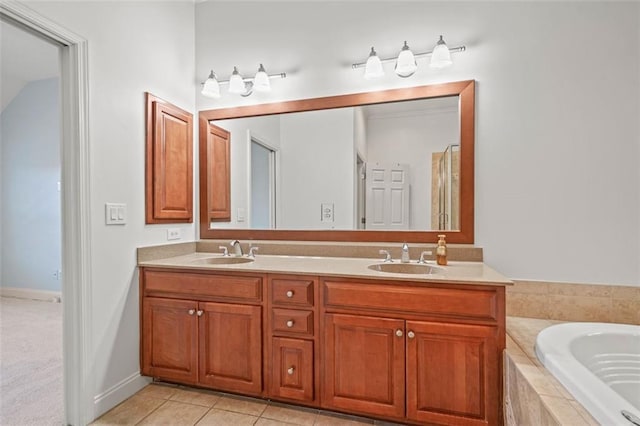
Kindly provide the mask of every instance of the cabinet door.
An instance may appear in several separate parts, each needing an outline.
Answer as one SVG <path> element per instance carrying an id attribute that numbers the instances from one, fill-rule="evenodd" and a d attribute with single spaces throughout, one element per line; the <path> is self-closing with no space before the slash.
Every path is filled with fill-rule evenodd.
<path id="1" fill-rule="evenodd" d="M 403 418 L 405 410 L 405 351 L 404 320 L 336 314 L 325 314 L 324 368 L 323 407 L 334 408 L 368 414 Z"/>
<path id="2" fill-rule="evenodd" d="M 143 301 L 142 336 L 142 374 L 158 378 L 180 381 L 186 383 L 196 383 L 198 371 L 197 330 L 198 326 L 196 313 L 197 303 L 193 301 L 176 300 L 146 297 Z"/>
<path id="3" fill-rule="evenodd" d="M 271 396 L 286 398 L 302 401 L 310 402 L 314 400 L 314 395 L 313 342 L 304 340 L 286 338 L 274 337 L 272 341 L 272 363 Z"/>
<path id="4" fill-rule="evenodd" d="M 148 93 L 147 94 L 146 188 L 146 223 L 192 222 L 193 212 L 193 166 L 192 143 L 193 120 L 192 114 Z"/>
<path id="5" fill-rule="evenodd" d="M 428 423 L 455 424 L 462 422 L 469 425 L 492 425 L 500 423 L 501 389 L 497 343 L 497 331 L 495 327 L 485 326 L 407 321 L 407 417 L 412 420 Z"/>
<path id="6" fill-rule="evenodd" d="M 198 308 L 204 312 L 200 317 L 199 331 L 200 335 L 200 355 L 199 380 L 201 384 L 224 390 L 243 393 L 260 394 L 262 390 L 262 350 L 261 337 L 262 333 L 261 306 L 254 306 L 214 303 L 200 303 Z"/>
<path id="7" fill-rule="evenodd" d="M 205 229 L 209 229 L 211 221 L 230 221 L 231 217 L 230 172 L 230 144 L 231 136 L 229 132 L 224 129 L 213 125 L 201 119 L 200 128 L 200 202 L 201 226 L 205 226 Z"/>

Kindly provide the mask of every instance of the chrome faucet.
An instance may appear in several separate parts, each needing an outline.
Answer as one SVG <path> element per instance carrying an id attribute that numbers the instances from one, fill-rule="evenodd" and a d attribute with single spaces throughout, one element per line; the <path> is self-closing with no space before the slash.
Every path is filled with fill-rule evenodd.
<path id="1" fill-rule="evenodd" d="M 409 247 L 407 243 L 406 242 L 402 244 L 401 261 L 403 263 L 408 263 L 410 262 Z"/>
<path id="2" fill-rule="evenodd" d="M 390 252 L 387 250 L 379 250 L 379 254 L 384 255 L 385 255 L 385 258 L 382 260 L 386 263 L 389 262 L 393 262 Z"/>
<path id="3" fill-rule="evenodd" d="M 423 251 L 420 256 L 420 258 L 417 263 L 420 264 L 426 264 L 427 262 L 424 257 L 425 257 L 425 255 L 431 256 L 432 255 L 432 251 Z"/>
<path id="4" fill-rule="evenodd" d="M 243 254 L 242 248 L 240 243 L 238 240 L 234 240 L 229 243 L 229 244 L 232 249 L 233 249 L 235 257 L 236 256 L 242 256 Z"/>
<path id="5" fill-rule="evenodd" d="M 253 246 L 251 248 L 250 246 L 248 257 L 256 259 L 255 258 L 255 251 L 258 251 L 259 249 L 259 247 Z"/>

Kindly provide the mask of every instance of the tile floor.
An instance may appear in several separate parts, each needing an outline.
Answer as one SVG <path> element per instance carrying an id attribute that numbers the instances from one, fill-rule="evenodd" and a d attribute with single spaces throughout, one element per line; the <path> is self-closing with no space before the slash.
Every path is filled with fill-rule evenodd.
<path id="1" fill-rule="evenodd" d="M 361 417 L 347 416 L 321 410 L 305 408 L 258 399 L 243 397 L 200 389 L 159 383 L 149 385 L 96 420 L 92 425 L 135 425 L 236 426 L 271 426 L 282 425 L 315 426 L 349 426 L 378 425 L 391 426 L 396 424 Z"/>

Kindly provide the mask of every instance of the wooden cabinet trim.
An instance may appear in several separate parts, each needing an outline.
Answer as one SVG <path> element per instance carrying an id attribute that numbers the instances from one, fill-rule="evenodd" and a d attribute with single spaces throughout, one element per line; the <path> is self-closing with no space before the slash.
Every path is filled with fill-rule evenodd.
<path id="1" fill-rule="evenodd" d="M 272 338 L 272 370 L 270 374 L 272 378 L 271 384 L 270 395 L 275 397 L 306 402 L 313 402 L 315 398 L 313 342 L 304 340 L 279 337 Z M 291 367 L 292 371 L 288 371 Z"/>
<path id="2" fill-rule="evenodd" d="M 322 390 L 322 404 L 324 408 L 344 410 L 384 417 L 403 418 L 405 414 L 405 355 L 404 320 L 329 313 L 324 315 L 324 344 L 325 355 L 322 361 L 324 369 L 324 378 Z M 356 360 L 352 358 L 354 354 L 361 352 L 365 356 Z M 368 368 L 368 363 L 372 363 L 380 368 Z M 347 350 L 342 345 L 356 345 Z M 388 356 L 385 364 L 383 355 Z"/>
<path id="3" fill-rule="evenodd" d="M 407 416 L 410 420 L 426 423 L 453 424 L 464 418 L 465 424 L 477 426 L 499 424 L 501 404 L 500 379 L 498 356 L 498 327 L 460 324 L 449 324 L 415 321 L 406 321 L 407 333 L 412 333 L 415 337 L 407 339 Z"/>
<path id="4" fill-rule="evenodd" d="M 148 297 L 143 300 L 142 307 L 143 327 L 141 335 L 141 366 L 142 374 L 169 380 L 175 380 L 193 384 L 197 382 L 198 349 L 197 318 L 194 314 L 197 307 L 196 301 L 162 299 Z M 168 356 L 164 356 L 168 346 L 172 346 Z M 161 345 L 160 349 L 155 347 Z"/>
<path id="5" fill-rule="evenodd" d="M 199 360 L 200 358 L 198 380 L 200 384 L 221 389 L 258 395 L 262 394 L 262 310 L 260 306 L 239 305 L 210 302 L 200 302 L 197 307 L 204 313 L 199 318 Z"/>
<path id="6" fill-rule="evenodd" d="M 314 333 L 314 312 L 312 311 L 299 310 L 276 308 L 272 308 L 271 329 L 274 334 L 283 335 L 292 335 L 300 337 L 313 337 Z"/>
<path id="7" fill-rule="evenodd" d="M 147 224 L 168 223 L 193 223 L 193 115 L 186 111 L 170 103 L 147 92 L 145 94 L 146 102 L 145 195 L 145 218 Z"/>
<path id="8" fill-rule="evenodd" d="M 395 315 L 402 314 L 429 315 L 442 318 L 479 320 L 494 323 L 498 320 L 498 293 L 492 288 L 487 287 L 483 289 L 477 288 L 471 289 L 458 286 L 452 287 L 430 286 L 380 282 L 352 280 L 337 278 L 322 278 L 321 282 L 324 298 L 324 307 L 328 310 L 358 310 Z"/>
<path id="9" fill-rule="evenodd" d="M 211 221 L 231 221 L 230 160 L 230 148 L 231 134 L 226 130 L 211 124 L 201 118 L 199 122 L 199 162 L 200 204 L 200 228 L 209 231 Z"/>
<path id="10" fill-rule="evenodd" d="M 262 299 L 262 276 L 202 273 L 197 273 L 182 271 L 169 271 L 161 269 L 145 269 L 142 272 L 144 279 L 143 296 L 155 296 L 181 298 L 188 298 L 204 300 L 212 300 L 229 301 L 245 303 L 260 303 Z"/>
<path id="11" fill-rule="evenodd" d="M 270 276 L 269 284 L 270 290 L 270 297 L 271 303 L 275 306 L 283 306 L 299 308 L 313 308 L 315 304 L 315 295 L 314 290 L 317 285 L 317 278 L 305 276 Z"/>

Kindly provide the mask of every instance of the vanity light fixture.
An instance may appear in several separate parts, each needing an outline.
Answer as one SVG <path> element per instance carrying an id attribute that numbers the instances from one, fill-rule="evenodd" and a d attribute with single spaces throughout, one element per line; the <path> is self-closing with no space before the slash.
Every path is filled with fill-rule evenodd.
<path id="1" fill-rule="evenodd" d="M 409 48 L 406 41 L 404 41 L 404 44 L 397 58 L 395 67 L 394 69 L 396 74 L 400 77 L 405 78 L 410 76 L 414 74 L 417 69 L 417 65 L 414 54 Z"/>
<path id="2" fill-rule="evenodd" d="M 399 77 L 406 78 L 414 74 L 417 69 L 417 59 L 431 56 L 430 63 L 430 67 L 436 69 L 441 69 L 452 65 L 451 53 L 463 52 L 467 49 L 464 45 L 451 48 L 447 47 L 442 35 L 440 35 L 439 39 L 434 47 L 431 51 L 414 54 L 410 49 L 406 41 L 397 57 L 379 58 L 373 46 L 366 62 L 356 63 L 352 64 L 352 68 L 355 69 L 364 67 L 365 71 L 364 75 L 365 79 L 373 79 L 381 77 L 385 74 L 382 64 L 387 63 L 396 62 L 394 70 Z"/>
<path id="3" fill-rule="evenodd" d="M 218 80 L 216 73 L 211 70 L 210 74 L 206 80 L 202 83 L 203 87 L 201 92 L 203 96 L 214 98 L 221 98 L 220 85 L 228 85 L 228 92 L 246 97 L 252 94 L 254 90 L 258 92 L 268 92 L 271 90 L 270 79 L 275 78 L 286 78 L 286 73 L 271 74 L 267 74 L 263 64 L 260 64 L 257 72 L 253 78 L 243 78 L 237 67 L 234 66 L 233 72 L 228 80 Z"/>

